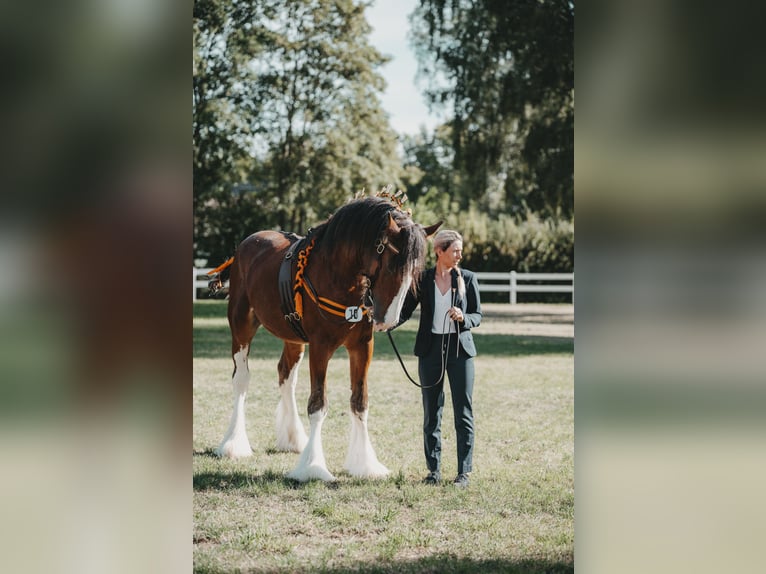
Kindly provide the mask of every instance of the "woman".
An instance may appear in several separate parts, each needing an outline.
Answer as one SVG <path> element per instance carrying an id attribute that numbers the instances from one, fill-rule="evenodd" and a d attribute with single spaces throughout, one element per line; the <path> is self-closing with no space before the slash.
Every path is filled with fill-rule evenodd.
<path id="1" fill-rule="evenodd" d="M 423 482 L 434 485 L 441 481 L 441 424 L 444 402 L 444 378 L 449 378 L 456 429 L 458 473 L 453 483 L 462 488 L 468 487 L 474 443 L 474 422 L 472 406 L 472 394 L 474 382 L 474 358 L 476 351 L 471 330 L 479 325 L 482 318 L 478 284 L 473 273 L 457 267 L 462 257 L 463 242 L 460 233 L 450 230 L 442 230 L 436 234 L 433 240 L 436 265 L 422 274 L 416 293 L 409 292 L 397 324 L 407 321 L 419 303 L 422 307 L 414 352 L 418 359 L 420 381 L 422 386 L 424 447 L 426 462 L 429 473 Z"/>

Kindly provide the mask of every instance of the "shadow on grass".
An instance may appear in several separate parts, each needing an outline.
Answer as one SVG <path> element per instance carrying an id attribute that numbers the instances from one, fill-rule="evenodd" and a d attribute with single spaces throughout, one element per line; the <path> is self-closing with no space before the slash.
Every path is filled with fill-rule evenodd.
<path id="1" fill-rule="evenodd" d="M 193 457 L 204 457 L 217 459 L 219 458 L 217 454 L 215 454 L 214 449 L 211 448 L 203 450 L 197 450 L 193 451 Z"/>
<path id="2" fill-rule="evenodd" d="M 572 354 L 574 350 L 574 337 L 565 337 L 474 333 L 474 340 L 480 355 L 491 356 L 516 356 L 558 354 Z M 231 350 L 230 343 L 231 337 L 228 327 L 222 326 L 194 327 L 193 357 L 198 358 L 229 358 Z M 282 341 L 272 335 L 262 328 L 257 332 L 252 345 L 251 357 L 279 360 L 282 352 Z M 416 333 L 411 330 L 396 330 L 393 334 L 394 341 L 402 356 L 412 358 Z M 384 359 L 395 359 L 395 354 L 385 333 L 376 333 L 374 357 Z M 340 348 L 336 353 L 343 352 Z"/>
<path id="3" fill-rule="evenodd" d="M 277 485 L 287 489 L 293 489 L 300 488 L 303 484 L 287 477 L 281 473 L 268 470 L 261 474 L 256 474 L 244 471 L 224 472 L 205 472 L 195 473 L 193 477 L 193 488 L 194 492 L 215 491 L 230 491 L 248 488 L 259 488 L 270 485 Z"/>
<path id="4" fill-rule="evenodd" d="M 491 356 L 516 356 L 558 354 L 572 354 L 574 350 L 574 337 L 495 334 L 484 334 L 480 332 L 474 332 L 474 339 L 480 355 Z M 227 325 L 195 326 L 193 333 L 193 357 L 198 358 L 229 358 L 231 351 L 231 335 Z M 282 352 L 282 341 L 261 327 L 253 340 L 251 357 L 279 360 Z M 517 313 L 511 308 L 487 316 L 507 317 L 510 322 L 537 322 L 566 324 L 573 322 L 571 317 L 525 312 Z M 403 327 L 392 332 L 396 345 L 403 357 L 408 356 L 412 359 L 417 321 L 413 320 L 409 327 Z M 227 301 L 209 300 L 194 302 L 194 316 L 198 318 L 225 318 L 226 314 Z M 385 333 L 375 333 L 375 358 L 395 359 L 395 354 Z"/>
<path id="5" fill-rule="evenodd" d="M 362 564 L 353 567 L 323 568 L 312 569 L 312 572 L 331 574 L 349 574 L 353 573 L 364 574 L 491 574 L 566 574 L 574 572 L 574 558 L 557 561 L 534 559 L 515 561 L 498 559 L 476 560 L 445 553 L 411 560 L 380 562 L 374 565 Z M 222 574 L 239 570 L 235 568 L 228 569 L 195 567 L 194 572 L 198 574 Z M 271 570 L 258 570 L 266 574 L 274 574 L 295 571 L 293 570 L 275 569 Z"/>
<path id="6" fill-rule="evenodd" d="M 496 334 L 484 334 L 474 333 L 473 337 L 480 356 L 515 356 L 549 354 L 570 354 L 574 352 L 574 337 L 535 336 Z M 402 357 L 408 356 L 414 360 L 413 352 L 416 334 L 414 331 L 401 331 L 392 332 L 394 341 Z M 387 336 L 383 333 L 377 333 L 375 344 L 375 358 L 395 358 L 395 354 Z"/>
<path id="7" fill-rule="evenodd" d="M 193 302 L 193 316 L 196 318 L 226 318 L 228 305 L 228 300 L 222 300 L 210 298 L 204 298 Z"/>

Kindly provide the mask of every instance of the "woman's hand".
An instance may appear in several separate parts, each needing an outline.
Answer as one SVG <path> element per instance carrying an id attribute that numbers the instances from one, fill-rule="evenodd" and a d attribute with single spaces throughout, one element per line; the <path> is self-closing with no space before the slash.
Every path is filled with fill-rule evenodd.
<path id="1" fill-rule="evenodd" d="M 455 306 L 452 306 L 449 311 L 449 315 L 451 319 L 459 322 L 463 322 L 464 321 L 464 317 L 461 309 Z"/>

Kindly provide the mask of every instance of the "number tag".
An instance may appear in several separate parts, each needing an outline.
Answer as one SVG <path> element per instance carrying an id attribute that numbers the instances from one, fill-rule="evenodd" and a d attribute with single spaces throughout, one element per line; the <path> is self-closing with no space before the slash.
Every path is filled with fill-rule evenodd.
<path id="1" fill-rule="evenodd" d="M 362 310 L 357 306 L 351 306 L 346 308 L 345 313 L 345 317 L 346 321 L 354 323 L 362 321 L 363 315 Z"/>

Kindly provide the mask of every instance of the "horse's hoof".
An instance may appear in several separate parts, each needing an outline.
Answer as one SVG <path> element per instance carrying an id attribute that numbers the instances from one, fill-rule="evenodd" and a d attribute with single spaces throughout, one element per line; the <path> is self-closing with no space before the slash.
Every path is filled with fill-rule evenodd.
<path id="1" fill-rule="evenodd" d="M 386 467 L 379 463 L 361 469 L 357 468 L 346 468 L 347 472 L 353 477 L 357 478 L 372 479 L 385 478 L 389 476 L 390 472 Z"/>
<path id="2" fill-rule="evenodd" d="M 308 439 L 304 432 L 303 435 L 298 434 L 287 439 L 280 437 L 277 438 L 275 449 L 281 452 L 291 452 L 299 454 L 302 453 L 308 441 Z"/>
<path id="3" fill-rule="evenodd" d="M 303 483 L 312 480 L 321 480 L 327 482 L 332 482 L 337 479 L 325 468 L 315 466 L 311 466 L 306 468 L 297 468 L 286 475 L 289 478 Z"/>
<path id="4" fill-rule="evenodd" d="M 220 446 L 214 451 L 216 455 L 222 458 L 228 458 L 233 459 L 244 458 L 252 456 L 253 452 L 249 444 L 245 445 L 239 445 L 228 442 Z"/>

